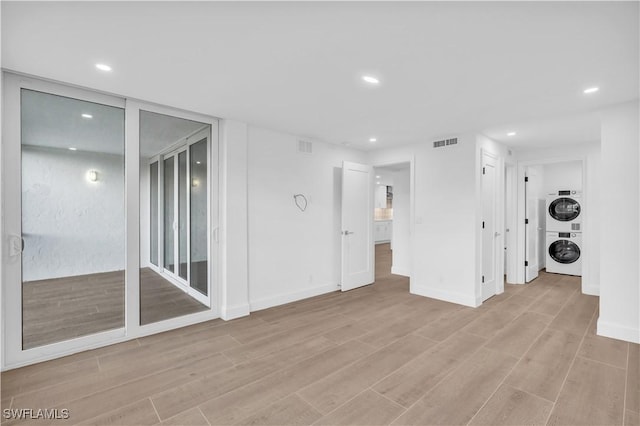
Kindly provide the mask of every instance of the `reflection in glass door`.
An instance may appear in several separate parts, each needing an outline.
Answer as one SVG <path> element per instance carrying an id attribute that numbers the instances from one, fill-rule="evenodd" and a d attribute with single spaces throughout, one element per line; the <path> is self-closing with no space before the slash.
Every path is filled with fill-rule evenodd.
<path id="1" fill-rule="evenodd" d="M 141 253 L 141 325 L 207 309 L 211 305 L 210 292 L 210 233 L 210 151 L 211 125 L 148 112 L 141 110 L 141 155 L 148 166 L 141 170 L 141 179 L 146 181 L 148 177 L 150 227 L 149 250 Z M 162 268 L 155 268 L 153 253 L 157 247 L 162 255 L 158 261 Z M 157 205 L 161 205 L 159 223 L 154 224 L 154 211 Z M 161 174 L 154 171 L 157 164 L 162 165 Z M 144 213 L 140 220 L 146 221 Z"/>
<path id="2" fill-rule="evenodd" d="M 164 211 L 164 232 L 163 236 L 164 248 L 164 268 L 171 273 L 175 272 L 174 263 L 174 241 L 174 200 L 175 187 L 174 180 L 174 158 L 172 157 L 164 160 L 164 195 L 163 199 Z"/>
<path id="3" fill-rule="evenodd" d="M 208 295 L 208 253 L 207 234 L 199 231 L 207 228 L 208 185 L 207 178 L 208 163 L 207 159 L 208 155 L 208 140 L 206 137 L 189 146 L 191 160 L 190 164 L 191 172 L 190 220 L 191 224 L 191 273 L 190 286 L 204 295 Z"/>
<path id="4" fill-rule="evenodd" d="M 187 153 L 186 150 L 178 153 L 178 209 L 179 213 L 178 224 L 178 231 L 179 277 L 187 281 L 188 260 L 187 239 L 188 239 L 187 230 L 188 225 L 187 216 L 187 196 L 188 192 L 187 183 Z"/>
<path id="5" fill-rule="evenodd" d="M 28 349 L 122 327 L 124 323 L 125 216 L 124 211 L 124 109 L 22 88 L 21 93 L 21 223 L 23 244 L 22 261 L 22 348 Z"/>

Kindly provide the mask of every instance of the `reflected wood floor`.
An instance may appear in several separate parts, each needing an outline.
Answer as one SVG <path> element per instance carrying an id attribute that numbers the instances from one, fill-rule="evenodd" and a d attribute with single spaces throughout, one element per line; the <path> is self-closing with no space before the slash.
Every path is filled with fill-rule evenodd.
<path id="1" fill-rule="evenodd" d="M 110 272 L 27 282 L 23 286 L 23 347 L 26 349 L 112 329 L 124 327 L 124 271 Z M 208 308 L 177 288 L 149 268 L 142 268 L 141 273 L 141 323 L 145 324 L 200 311 Z"/>
<path id="2" fill-rule="evenodd" d="M 408 294 L 408 279 L 389 274 L 389 245 L 377 245 L 378 277 L 374 285 L 344 293 L 336 292 L 255 313 L 231 322 L 216 320 L 2 373 L 2 408 L 68 408 L 71 419 L 53 423 L 143 425 L 302 424 L 421 424 L 503 424 L 624 425 L 639 424 L 639 345 L 595 336 L 598 298 L 580 294 L 580 278 L 543 273 L 529 285 L 506 285 L 506 291 L 474 309 Z"/>

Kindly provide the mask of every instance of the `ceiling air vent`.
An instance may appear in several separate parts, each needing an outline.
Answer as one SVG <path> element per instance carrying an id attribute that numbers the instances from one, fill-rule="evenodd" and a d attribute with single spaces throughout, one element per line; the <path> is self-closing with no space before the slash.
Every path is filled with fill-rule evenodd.
<path id="1" fill-rule="evenodd" d="M 311 142 L 299 140 L 298 143 L 298 152 L 306 154 L 311 154 L 312 152 L 312 144 Z"/>
<path id="2" fill-rule="evenodd" d="M 452 139 L 447 139 L 433 142 L 433 147 L 436 148 L 442 147 L 450 145 L 454 145 L 458 143 L 458 139 L 456 138 L 450 138 Z"/>

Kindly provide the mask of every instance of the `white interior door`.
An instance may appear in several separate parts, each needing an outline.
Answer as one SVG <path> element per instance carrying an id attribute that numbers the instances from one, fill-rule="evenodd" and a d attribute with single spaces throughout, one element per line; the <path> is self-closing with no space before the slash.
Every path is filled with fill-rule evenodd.
<path id="1" fill-rule="evenodd" d="M 535 192 L 531 190 L 531 185 L 535 183 L 531 180 L 537 177 L 534 175 L 525 178 L 525 198 L 526 202 L 525 237 L 525 281 L 529 282 L 538 277 L 539 267 L 538 252 L 539 254 L 539 233 L 538 229 L 539 225 L 539 204 Z"/>
<path id="2" fill-rule="evenodd" d="M 343 162 L 342 181 L 342 255 L 341 290 L 345 291 L 373 283 L 374 279 L 374 252 L 373 229 L 374 194 L 373 189 L 373 167 L 366 165 L 348 162 Z"/>
<path id="3" fill-rule="evenodd" d="M 499 234 L 496 230 L 496 180 L 497 176 L 496 169 L 496 159 L 486 154 L 483 154 L 482 175 L 482 251 L 482 299 L 483 301 L 496 294 L 496 239 Z"/>

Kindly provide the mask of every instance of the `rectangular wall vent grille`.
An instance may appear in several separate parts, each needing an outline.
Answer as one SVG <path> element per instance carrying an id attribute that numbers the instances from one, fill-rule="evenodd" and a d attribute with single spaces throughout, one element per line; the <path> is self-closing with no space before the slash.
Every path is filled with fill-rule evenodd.
<path id="1" fill-rule="evenodd" d="M 298 142 L 298 152 L 307 154 L 311 154 L 312 152 L 312 143 L 307 141 L 303 141 L 301 140 L 299 141 Z"/>
<path id="2" fill-rule="evenodd" d="M 446 139 L 438 141 L 433 142 L 433 147 L 436 148 L 452 145 L 454 145 L 458 143 L 458 139 L 456 138 L 449 138 L 451 139 Z"/>

